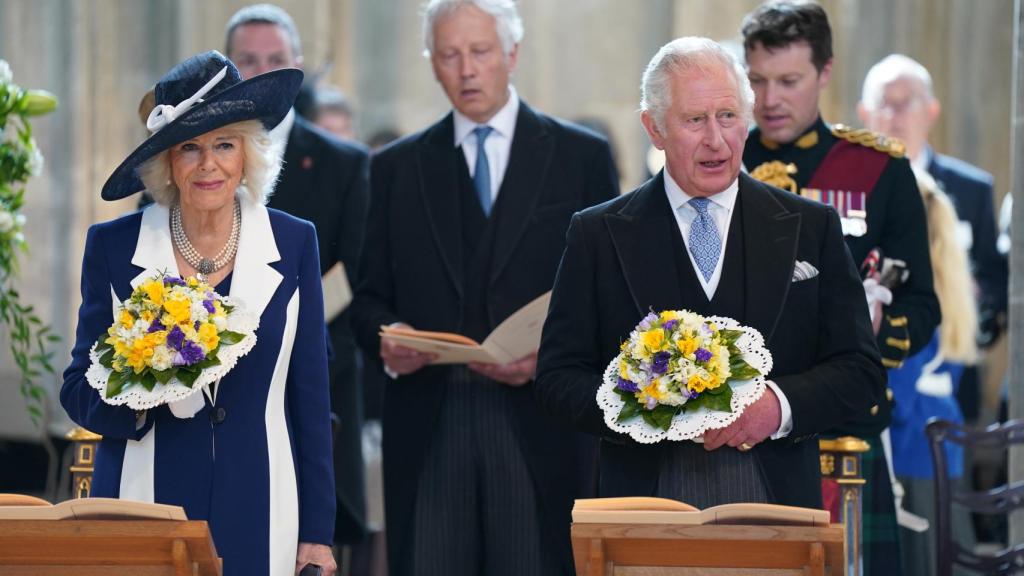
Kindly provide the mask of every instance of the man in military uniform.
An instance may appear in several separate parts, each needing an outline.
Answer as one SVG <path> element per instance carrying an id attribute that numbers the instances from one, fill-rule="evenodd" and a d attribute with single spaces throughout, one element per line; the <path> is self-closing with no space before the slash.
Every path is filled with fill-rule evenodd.
<path id="1" fill-rule="evenodd" d="M 825 11 L 815 3 L 784 0 L 764 4 L 743 19 L 742 30 L 749 77 L 756 96 L 754 115 L 757 126 L 749 135 L 743 161 L 753 177 L 832 205 L 841 216 L 846 243 L 858 265 L 877 247 L 884 257 L 904 262 L 910 275 L 891 291 L 891 302 L 885 306 L 874 304 L 873 319 L 883 363 L 892 369 L 929 342 L 941 316 L 933 288 L 924 208 L 908 161 L 904 157 L 901 143 L 864 130 L 854 130 L 838 124 L 830 127 L 822 120 L 818 106 L 820 94 L 828 82 L 832 67 L 831 29 Z M 882 459 L 880 434 L 890 423 L 890 394 L 856 420 L 840 424 L 833 432 L 837 435 L 854 435 L 866 439 L 873 448 L 865 458 L 863 470 L 868 482 L 864 495 L 864 565 L 866 574 L 897 574 L 898 545 L 893 497 L 888 471 Z"/>

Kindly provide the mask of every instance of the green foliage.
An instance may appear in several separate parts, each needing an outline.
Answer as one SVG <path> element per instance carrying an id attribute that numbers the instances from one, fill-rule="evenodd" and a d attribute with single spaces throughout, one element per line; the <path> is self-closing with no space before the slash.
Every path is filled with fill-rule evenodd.
<path id="1" fill-rule="evenodd" d="M 25 201 L 25 185 L 30 178 L 42 172 L 43 158 L 37 147 L 28 118 L 51 112 L 57 107 L 56 97 L 44 91 L 23 89 L 13 83 L 9 64 L 0 58 L 0 323 L 8 330 L 11 354 L 21 374 L 20 391 L 26 402 L 29 414 L 36 426 L 40 424 L 45 406 L 46 390 L 39 382 L 44 375 L 55 376 L 52 346 L 60 340 L 49 325 L 44 324 L 32 306 L 24 304 L 13 284 L 19 272 L 19 256 L 27 251 L 23 230 L 26 218 L 20 213 Z"/>

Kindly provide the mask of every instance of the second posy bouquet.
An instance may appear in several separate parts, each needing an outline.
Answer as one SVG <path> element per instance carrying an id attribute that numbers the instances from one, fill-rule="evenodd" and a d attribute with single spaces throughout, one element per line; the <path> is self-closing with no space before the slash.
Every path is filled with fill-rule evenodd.
<path id="1" fill-rule="evenodd" d="M 128 299 L 117 308 L 113 325 L 99 339 L 91 351 L 92 364 L 86 374 L 90 384 L 100 391 L 104 402 L 117 405 L 126 404 L 135 409 L 146 409 L 186 397 L 222 377 L 255 345 L 258 320 L 246 312 L 240 303 L 216 293 L 211 286 L 192 277 L 185 278 L 164 274 L 159 274 L 139 284 Z"/>
<path id="2" fill-rule="evenodd" d="M 710 428 L 717 428 L 732 422 L 743 409 L 763 394 L 765 375 L 770 371 L 771 357 L 763 345 L 763 339 L 757 331 L 727 318 L 707 318 L 686 310 L 670 310 L 646 315 L 621 346 L 620 352 L 608 366 L 599 399 L 612 391 L 615 402 L 602 402 L 608 424 L 617 430 L 643 432 L 647 441 L 655 441 L 661 437 L 673 439 L 694 438 Z M 694 422 L 709 415 L 700 425 Z M 674 434 L 669 433 L 674 426 L 678 428 Z M 753 387 L 739 385 L 753 382 Z"/>

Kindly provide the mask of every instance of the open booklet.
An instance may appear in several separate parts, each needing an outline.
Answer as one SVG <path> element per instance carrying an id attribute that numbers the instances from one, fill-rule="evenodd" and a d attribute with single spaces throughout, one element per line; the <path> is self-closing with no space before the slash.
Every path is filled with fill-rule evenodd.
<path id="1" fill-rule="evenodd" d="M 322 276 L 322 286 L 325 320 L 328 324 L 349 306 L 353 298 L 352 291 L 344 264 L 339 261 Z"/>
<path id="2" fill-rule="evenodd" d="M 22 505 L 0 506 L 0 520 L 188 520 L 182 507 L 108 498 L 83 498 L 64 501 L 54 505 Z"/>
<path id="3" fill-rule="evenodd" d="M 682 502 L 670 499 L 643 497 L 625 497 L 619 498 L 577 499 L 571 516 L 574 523 L 671 524 L 694 525 L 717 524 L 801 525 L 808 526 L 828 526 L 830 522 L 830 512 L 823 510 L 770 504 L 748 503 L 724 504 L 701 510 Z"/>
<path id="4" fill-rule="evenodd" d="M 539 347 L 543 325 L 546 318 L 551 293 L 547 292 L 529 303 L 505 319 L 481 344 L 467 337 L 458 334 L 442 332 L 432 332 L 399 327 L 381 327 L 380 336 L 400 345 L 437 356 L 432 364 L 462 364 L 471 362 L 505 364 L 522 358 L 536 351 Z"/>

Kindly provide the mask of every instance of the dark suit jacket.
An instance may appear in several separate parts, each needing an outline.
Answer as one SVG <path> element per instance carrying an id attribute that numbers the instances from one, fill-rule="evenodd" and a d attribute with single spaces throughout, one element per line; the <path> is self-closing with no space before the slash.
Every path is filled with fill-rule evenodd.
<path id="1" fill-rule="evenodd" d="M 741 173 L 737 203 L 741 207 L 745 258 L 745 287 L 718 286 L 717 290 L 743 289 L 746 317 L 737 320 L 762 332 L 774 360 L 771 377 L 785 394 L 792 408 L 793 429 L 787 438 L 759 443 L 752 452 L 759 458 L 774 503 L 821 507 L 817 435 L 869 406 L 884 388 L 885 376 L 870 325 L 862 287 L 845 243 L 836 211 L 831 208 L 763 184 Z M 663 444 L 639 445 L 607 430 L 595 398 L 602 372 L 636 324 L 648 312 L 679 308 L 680 288 L 670 234 L 676 229 L 661 173 L 630 194 L 573 216 L 566 251 L 559 269 L 540 351 L 537 392 L 547 411 L 605 438 L 601 446 L 601 495 L 606 496 L 653 496 Z M 819 270 L 819 276 L 796 283 L 791 282 L 795 261 L 806 261 Z"/>
<path id="2" fill-rule="evenodd" d="M 366 350 L 379 354 L 379 326 L 401 321 L 420 329 L 456 332 L 461 331 L 464 291 L 462 223 L 457 215 L 460 163 L 466 164 L 461 152 L 454 148 L 454 122 L 451 114 L 424 131 L 393 143 L 372 158 L 373 190 L 364 257 L 364 272 L 353 308 L 358 338 Z M 486 313 L 492 327 L 527 303 L 550 290 L 564 245 L 565 231 L 572 213 L 618 195 L 618 183 L 607 142 L 590 132 L 543 115 L 521 102 L 506 173 L 492 214 L 495 239 L 485 299 Z M 450 367 L 429 367 L 386 383 L 384 413 L 385 494 L 390 568 L 395 575 L 408 573 L 417 480 L 443 397 L 442 393 Z M 538 492 L 545 558 L 557 554 L 568 572 L 572 567 L 567 530 L 577 478 L 576 433 L 558 421 L 544 417 L 533 400 L 533 383 L 514 390 L 513 422 Z"/>
<path id="3" fill-rule="evenodd" d="M 1007 307 L 1008 272 L 1006 260 L 997 253 L 996 244 L 995 218 L 993 204 L 993 178 L 991 174 L 958 159 L 933 152 L 928 169 L 929 173 L 936 179 L 953 202 L 960 220 L 970 223 L 972 234 L 970 257 L 974 277 L 981 290 L 979 309 L 983 321 L 987 318 L 992 318 Z"/>
<path id="4" fill-rule="evenodd" d="M 284 153 L 284 164 L 279 182 L 267 205 L 314 223 L 318 233 L 321 275 L 339 262 L 343 263 L 353 286 L 358 271 L 364 233 L 369 190 L 369 164 L 367 151 L 360 145 L 342 141 L 318 129 L 297 115 Z M 350 311 L 346 310 L 328 325 L 332 412 L 340 419 L 334 450 L 337 495 L 339 501 L 335 537 L 337 542 L 346 543 L 357 541 L 366 533 L 364 471 L 361 446 L 362 404 L 356 364 L 356 348 L 350 325 Z"/>

